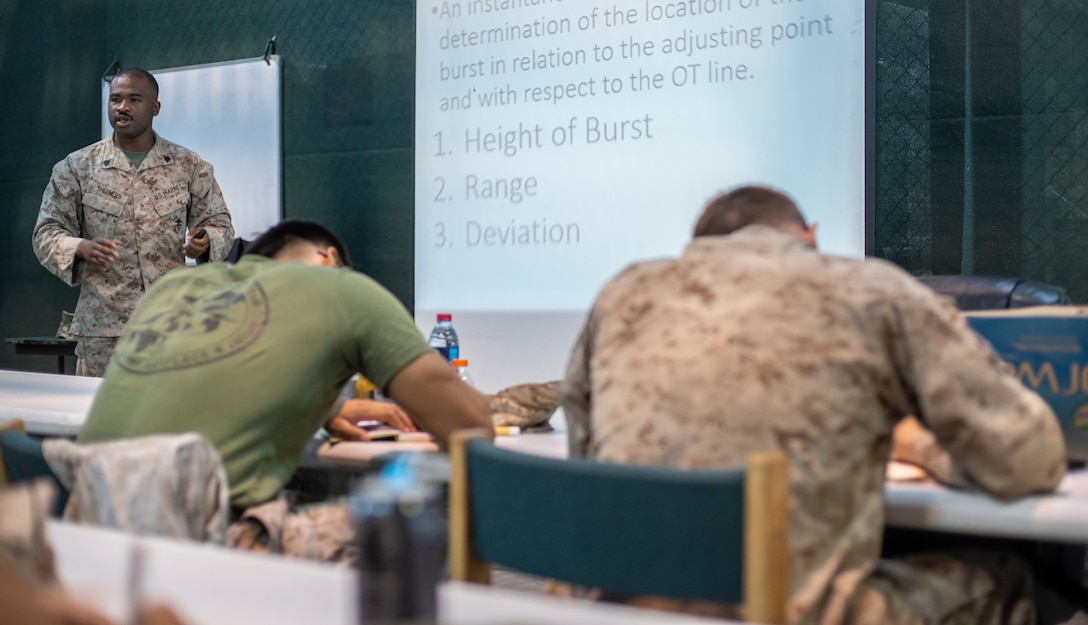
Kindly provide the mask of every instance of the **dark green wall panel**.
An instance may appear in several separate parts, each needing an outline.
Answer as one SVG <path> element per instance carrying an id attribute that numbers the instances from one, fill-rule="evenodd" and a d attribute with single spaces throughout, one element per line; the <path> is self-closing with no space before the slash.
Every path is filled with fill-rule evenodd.
<path id="1" fill-rule="evenodd" d="M 283 193 L 285 217 L 321 220 L 343 236 L 358 267 L 383 283 L 407 304 L 412 298 L 412 136 L 414 41 L 413 3 L 409 0 L 202 0 L 182 2 L 175 0 L 0 0 L 0 170 L 0 337 L 51 333 L 62 310 L 73 308 L 76 292 L 39 267 L 30 249 L 30 232 L 51 166 L 64 155 L 99 138 L 101 76 L 112 61 L 156 69 L 260 56 L 273 34 L 283 61 Z M 966 265 L 978 273 L 1014 274 L 1067 287 L 1076 302 L 1088 302 L 1088 139 L 1088 7 L 1082 0 L 876 0 L 876 47 L 875 252 L 916 274 L 957 273 Z M 53 369 L 53 359 L 15 357 L 10 346 L 0 346 L 0 368 Z M 974 229 L 970 229 L 967 206 L 973 207 Z M 216 106 L 214 93 L 207 93 L 207 106 Z"/>
<path id="2" fill-rule="evenodd" d="M 153 1 L 111 2 L 104 0 L 0 0 L 0 132 L 6 148 L 0 155 L 0 337 L 52 334 L 63 310 L 73 310 L 77 293 L 39 266 L 30 248 L 30 234 L 52 165 L 69 153 L 98 139 L 102 74 L 115 58 L 121 65 L 158 69 L 260 56 L 274 34 L 283 65 L 283 196 L 285 217 L 322 221 L 343 237 L 357 268 L 375 277 L 409 305 L 412 291 L 412 120 L 414 45 L 414 3 L 401 0 L 355 2 L 300 0 Z M 11 346 L 1 345 L 0 367 L 54 371 L 54 358 L 15 356 Z M 207 93 L 207 106 L 216 107 L 214 93 Z"/>

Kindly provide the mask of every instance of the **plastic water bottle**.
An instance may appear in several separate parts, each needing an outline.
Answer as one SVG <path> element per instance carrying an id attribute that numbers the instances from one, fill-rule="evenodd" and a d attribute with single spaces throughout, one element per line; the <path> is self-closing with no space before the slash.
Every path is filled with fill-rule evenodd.
<path id="1" fill-rule="evenodd" d="M 359 550 L 361 622 L 370 625 L 421 625 L 434 623 L 436 610 L 435 588 L 446 572 L 447 521 L 443 514 L 445 503 L 444 483 L 448 480 L 449 465 L 436 454 L 399 454 L 376 475 L 368 476 L 348 500 L 356 523 L 356 539 Z"/>
<path id="2" fill-rule="evenodd" d="M 457 334 L 452 324 L 452 315 L 448 313 L 441 313 L 437 315 L 437 321 L 429 336 L 429 345 L 436 350 L 445 358 L 449 361 L 459 358 L 459 342 Z"/>
<path id="3" fill-rule="evenodd" d="M 457 358 L 452 361 L 452 365 L 463 382 L 465 382 L 468 386 L 473 387 L 474 383 L 468 369 L 468 359 Z"/>

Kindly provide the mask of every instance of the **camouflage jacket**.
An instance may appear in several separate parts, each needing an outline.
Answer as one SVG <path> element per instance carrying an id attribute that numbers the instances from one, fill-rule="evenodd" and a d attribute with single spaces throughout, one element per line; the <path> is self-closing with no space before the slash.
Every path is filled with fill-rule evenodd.
<path id="1" fill-rule="evenodd" d="M 78 444 L 66 439 L 46 439 L 42 445 L 43 456 L 50 469 L 70 495 L 64 511 L 64 520 L 113 528 L 136 534 L 164 536 L 201 542 L 225 543 L 230 513 L 229 484 L 222 461 L 214 446 L 198 433 L 155 435 L 88 444 Z"/>
<path id="2" fill-rule="evenodd" d="M 840 605 L 877 564 L 884 521 L 883 482 L 893 426 L 907 414 L 917 415 L 950 453 L 954 483 L 1009 498 L 1054 488 L 1065 474 L 1065 450 L 1059 426 L 1047 404 L 1012 377 L 983 339 L 971 331 L 951 304 L 889 262 L 825 257 L 793 237 L 755 225 L 729 236 L 696 238 L 679 259 L 636 264 L 605 285 L 576 344 L 563 386 L 563 405 L 568 423 L 571 453 L 608 461 L 704 468 L 740 466 L 750 452 L 778 448 L 790 458 L 792 579 L 791 622 L 815 622 L 824 611 Z"/>
<path id="3" fill-rule="evenodd" d="M 183 251 L 186 230 L 205 228 L 210 237 L 209 260 L 224 260 L 235 236 L 229 213 L 210 165 L 190 150 L 159 137 L 137 170 L 114 143 L 112 136 L 71 154 L 55 165 L 44 195 L 33 234 L 34 253 L 45 268 L 70 285 L 81 285 L 71 333 L 84 336 L 119 336 L 139 297 L 153 282 L 168 271 L 186 263 Z M 120 258 L 109 268 L 92 267 L 76 257 L 76 249 L 81 240 L 99 237 L 120 240 Z"/>

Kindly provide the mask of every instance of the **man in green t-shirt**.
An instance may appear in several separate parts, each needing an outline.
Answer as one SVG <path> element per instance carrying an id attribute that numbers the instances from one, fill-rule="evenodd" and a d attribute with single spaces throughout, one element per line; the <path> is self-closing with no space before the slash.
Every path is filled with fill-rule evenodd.
<path id="1" fill-rule="evenodd" d="M 286 221 L 259 236 L 238 264 L 214 263 L 173 271 L 153 286 L 141 300 L 120 339 L 78 442 L 93 442 L 164 433 L 199 432 L 215 446 L 223 460 L 231 487 L 231 504 L 237 510 L 274 500 L 297 466 L 308 441 L 326 421 L 343 384 L 358 371 L 393 399 L 419 427 L 445 443 L 453 429 L 490 426 L 487 405 L 482 396 L 462 382 L 447 362 L 427 345 L 405 308 L 386 290 L 364 274 L 341 268 L 347 253 L 336 236 L 315 222 Z"/>

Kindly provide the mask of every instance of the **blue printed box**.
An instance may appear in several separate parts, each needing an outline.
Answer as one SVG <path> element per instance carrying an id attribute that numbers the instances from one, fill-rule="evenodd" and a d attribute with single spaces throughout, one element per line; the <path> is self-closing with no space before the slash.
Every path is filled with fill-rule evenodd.
<path id="1" fill-rule="evenodd" d="M 967 313 L 967 319 L 970 326 L 989 341 L 1001 358 L 1012 365 L 1022 383 L 1034 390 L 1050 404 L 1063 427 L 1069 460 L 1088 461 L 1088 308 L 1055 306 Z"/>

